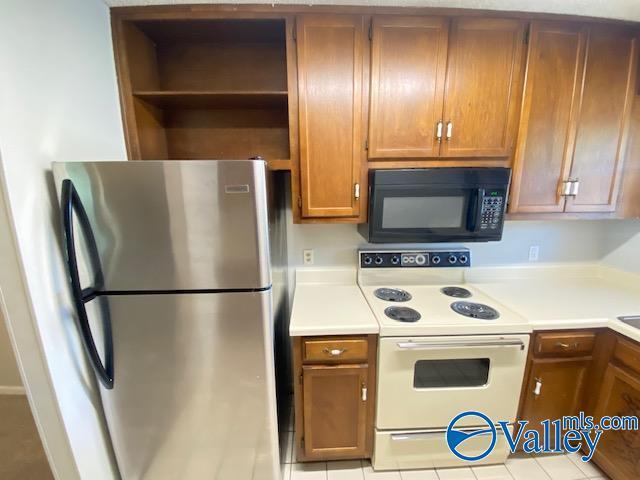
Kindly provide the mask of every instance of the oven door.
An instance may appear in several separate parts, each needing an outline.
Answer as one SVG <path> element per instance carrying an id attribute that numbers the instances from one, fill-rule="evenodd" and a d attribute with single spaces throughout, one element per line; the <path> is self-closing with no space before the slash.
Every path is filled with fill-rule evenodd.
<path id="1" fill-rule="evenodd" d="M 375 243 L 431 241 L 473 240 L 480 231 L 481 200 L 484 190 L 476 187 L 437 185 L 375 185 L 372 192 L 369 221 L 369 241 Z"/>
<path id="2" fill-rule="evenodd" d="M 471 410 L 482 412 L 494 421 L 515 421 L 524 372 L 529 341 L 529 335 L 506 335 L 502 336 L 481 336 L 386 338 L 380 340 L 377 414 L 376 428 L 384 429 L 446 428 L 452 419 L 460 413 Z M 462 418 L 456 425 L 474 427 L 473 423 L 465 423 Z"/>

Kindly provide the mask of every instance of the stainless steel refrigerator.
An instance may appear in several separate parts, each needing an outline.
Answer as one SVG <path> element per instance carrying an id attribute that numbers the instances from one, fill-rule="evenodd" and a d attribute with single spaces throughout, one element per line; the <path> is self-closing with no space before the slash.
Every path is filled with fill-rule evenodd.
<path id="1" fill-rule="evenodd" d="M 54 177 L 60 194 L 64 245 L 77 322 L 86 355 L 99 381 L 103 409 L 120 473 L 124 480 L 153 479 L 275 480 L 280 478 L 276 405 L 275 345 L 286 351 L 287 310 L 286 291 L 286 247 L 282 192 L 268 172 L 263 161 L 225 160 L 209 161 L 76 162 L 53 164 Z M 287 375 L 286 353 L 282 362 L 283 383 Z"/>

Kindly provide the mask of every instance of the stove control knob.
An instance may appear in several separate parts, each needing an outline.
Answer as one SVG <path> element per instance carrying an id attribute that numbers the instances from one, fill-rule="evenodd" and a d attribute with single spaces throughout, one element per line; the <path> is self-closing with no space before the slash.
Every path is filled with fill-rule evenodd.
<path id="1" fill-rule="evenodd" d="M 459 258 L 459 262 L 462 264 L 466 264 L 468 261 L 468 257 L 465 255 L 460 255 Z"/>
<path id="2" fill-rule="evenodd" d="M 454 255 L 450 255 L 448 258 L 448 262 L 451 264 L 455 264 L 457 260 L 457 257 Z"/>
<path id="3" fill-rule="evenodd" d="M 425 255 L 421 254 L 417 254 L 415 257 L 415 263 L 418 265 L 424 265 L 426 261 L 426 259 Z"/>
<path id="4" fill-rule="evenodd" d="M 441 261 L 441 257 L 438 255 L 433 255 L 431 259 L 431 263 L 435 265 L 438 265 Z"/>
<path id="5" fill-rule="evenodd" d="M 383 261 L 383 258 L 379 256 L 376 256 L 375 260 L 375 264 L 378 265 L 382 265 Z"/>
<path id="6" fill-rule="evenodd" d="M 394 265 L 398 265 L 400 262 L 400 257 L 397 255 L 393 255 L 391 258 L 391 263 Z"/>
<path id="7" fill-rule="evenodd" d="M 369 256 L 367 255 L 363 257 L 363 263 L 366 265 L 371 265 L 373 261 L 373 259 Z"/>

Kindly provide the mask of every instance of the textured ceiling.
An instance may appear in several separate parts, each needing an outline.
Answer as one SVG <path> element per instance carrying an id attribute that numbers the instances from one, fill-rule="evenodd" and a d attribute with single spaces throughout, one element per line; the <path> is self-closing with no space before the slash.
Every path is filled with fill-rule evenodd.
<path id="1" fill-rule="evenodd" d="M 210 4 L 214 3 L 235 4 L 293 4 L 316 5 L 358 5 L 381 6 L 407 6 L 414 7 L 419 6 L 497 10 L 537 12 L 578 15 L 636 21 L 640 22 L 640 0 L 376 0 L 372 1 L 360 0 L 316 0 L 311 2 L 282 0 L 267 1 L 255 0 L 226 0 L 221 2 L 206 0 L 104 0 L 107 5 L 114 6 L 189 4 Z"/>

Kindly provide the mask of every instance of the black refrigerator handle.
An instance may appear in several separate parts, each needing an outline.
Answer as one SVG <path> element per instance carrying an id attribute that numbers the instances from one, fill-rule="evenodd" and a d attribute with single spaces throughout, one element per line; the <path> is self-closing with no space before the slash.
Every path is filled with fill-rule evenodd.
<path id="1" fill-rule="evenodd" d="M 105 360 L 103 364 L 97 349 L 90 327 L 85 304 L 94 299 L 103 287 L 104 279 L 96 242 L 87 214 L 76 190 L 71 180 L 65 179 L 62 184 L 62 219 L 65 241 L 66 259 L 73 301 L 76 311 L 77 322 L 84 347 L 94 371 L 100 381 L 106 389 L 112 389 L 114 384 L 113 365 L 113 344 L 108 304 L 102 303 L 103 332 L 105 339 Z M 73 220 L 74 210 L 85 240 L 91 268 L 94 273 L 94 282 L 92 286 L 83 290 L 80 283 L 76 251 L 74 240 L 74 231 Z"/>

